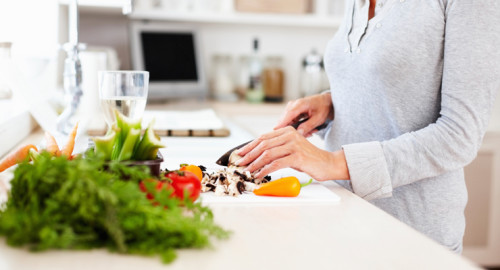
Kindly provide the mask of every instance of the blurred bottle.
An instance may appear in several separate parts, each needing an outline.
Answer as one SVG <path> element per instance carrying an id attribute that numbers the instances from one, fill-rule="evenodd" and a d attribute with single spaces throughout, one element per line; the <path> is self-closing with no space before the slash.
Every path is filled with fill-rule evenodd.
<path id="1" fill-rule="evenodd" d="M 235 80 L 235 86 L 236 92 L 241 99 L 243 99 L 246 97 L 246 93 L 248 89 L 250 79 L 249 64 L 249 57 L 247 56 L 240 56 L 240 57 L 237 64 L 237 70 Z"/>
<path id="2" fill-rule="evenodd" d="M 283 102 L 284 84 L 284 73 L 282 67 L 282 58 L 275 56 L 269 57 L 266 60 L 265 66 L 262 77 L 264 93 L 265 93 L 265 101 L 270 102 Z"/>
<path id="3" fill-rule="evenodd" d="M 301 86 L 300 92 L 303 97 L 312 95 L 320 93 L 322 91 L 327 89 L 329 86 L 325 85 L 326 77 L 323 66 L 322 56 L 313 49 L 309 54 L 304 57 L 302 64 L 301 76 L 300 80 Z"/>
<path id="4" fill-rule="evenodd" d="M 262 86 L 262 62 L 259 53 L 259 42 L 256 37 L 253 41 L 253 52 L 249 60 L 249 83 L 248 90 L 246 93 L 246 97 L 247 101 L 254 103 L 261 103 L 264 99 L 264 94 Z"/>
<path id="5" fill-rule="evenodd" d="M 11 77 L 12 79 L 11 73 L 13 70 L 14 65 L 11 56 L 11 49 L 12 43 L 8 42 L 0 42 L 0 99 L 9 99 L 13 96 Z"/>
<path id="6" fill-rule="evenodd" d="M 213 73 L 212 76 L 212 95 L 216 100 L 229 101 L 235 101 L 238 99 L 236 94 L 234 91 L 234 85 L 232 73 L 233 67 L 233 63 L 232 59 L 230 55 L 214 55 L 212 63 L 212 69 Z"/>

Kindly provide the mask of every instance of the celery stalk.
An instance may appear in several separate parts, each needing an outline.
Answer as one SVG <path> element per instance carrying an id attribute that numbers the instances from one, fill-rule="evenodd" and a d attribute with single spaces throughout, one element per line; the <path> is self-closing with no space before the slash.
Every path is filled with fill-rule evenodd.
<path id="1" fill-rule="evenodd" d="M 141 119 L 134 120 L 122 114 L 116 109 L 114 111 L 116 119 L 116 126 L 119 130 L 117 140 L 115 144 L 115 149 L 113 150 L 111 160 L 117 160 L 122 152 L 123 146 L 131 129 L 141 129 Z"/>
<path id="2" fill-rule="evenodd" d="M 155 120 L 151 121 L 146 130 L 144 135 L 138 145 L 134 153 L 133 158 L 135 160 L 151 160 L 156 159 L 157 153 L 159 148 L 166 147 L 161 142 L 160 138 L 155 134 L 153 129 L 154 121 Z"/>
<path id="3" fill-rule="evenodd" d="M 112 155 L 117 137 L 117 132 L 113 129 L 109 129 L 107 135 L 100 137 L 93 137 L 92 140 L 94 141 L 95 147 L 95 153 L 99 155 L 102 155 L 105 160 L 111 160 Z"/>
<path id="4" fill-rule="evenodd" d="M 121 161 L 124 160 L 129 160 L 131 159 L 134 152 L 135 147 L 139 141 L 141 130 L 139 129 L 133 128 L 129 130 L 121 149 L 121 150 L 117 158 L 117 160 Z"/>
<path id="5" fill-rule="evenodd" d="M 153 130 L 154 120 L 150 123 L 141 139 L 141 119 L 134 120 L 127 117 L 115 110 L 116 121 L 113 125 L 107 132 L 105 136 L 92 138 L 95 144 L 95 152 L 99 155 L 103 156 L 106 160 L 117 160 L 121 161 L 128 160 L 151 160 L 156 159 L 159 148 L 165 147 L 161 142 L 160 138 L 156 136 Z"/>
<path id="6" fill-rule="evenodd" d="M 29 148 L 29 154 L 30 160 L 31 160 L 35 162 L 37 162 L 40 156 L 40 155 L 35 149 L 31 148 L 30 150 Z"/>

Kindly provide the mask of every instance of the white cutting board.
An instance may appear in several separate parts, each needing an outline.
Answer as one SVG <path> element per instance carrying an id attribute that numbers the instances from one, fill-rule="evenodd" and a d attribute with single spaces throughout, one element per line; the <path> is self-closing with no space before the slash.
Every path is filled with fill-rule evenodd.
<path id="1" fill-rule="evenodd" d="M 318 204 L 335 204 L 340 201 L 340 197 L 318 182 L 315 182 L 303 188 L 297 197 L 282 197 L 262 196 L 258 196 L 250 192 L 246 192 L 236 197 L 228 196 L 216 196 L 214 192 L 206 192 L 201 194 L 199 200 L 203 205 L 247 205 L 251 204 L 270 205 L 295 205 Z"/>

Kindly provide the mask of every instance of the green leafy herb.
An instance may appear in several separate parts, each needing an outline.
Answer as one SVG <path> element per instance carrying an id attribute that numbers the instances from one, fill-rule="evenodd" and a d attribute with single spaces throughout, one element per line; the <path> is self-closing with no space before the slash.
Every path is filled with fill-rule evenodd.
<path id="1" fill-rule="evenodd" d="M 151 177 L 146 167 L 130 167 L 118 162 L 106 162 L 92 151 L 88 151 L 85 158 L 79 158 L 69 161 L 62 157 L 54 158 L 45 153 L 40 154 L 34 164 L 22 163 L 16 169 L 5 211 L 0 212 L 0 235 L 5 235 L 10 246 L 27 246 L 36 251 L 51 249 L 84 249 L 104 247 L 117 252 L 124 253 L 161 256 L 163 262 L 168 263 L 175 259 L 175 248 L 201 248 L 210 246 L 210 241 L 213 237 L 221 239 L 226 238 L 230 233 L 213 223 L 213 215 L 209 208 L 187 201 L 180 202 L 169 197 L 169 190 L 147 190 L 154 195 L 155 206 L 146 198 L 146 194 L 140 191 L 138 182 Z"/>

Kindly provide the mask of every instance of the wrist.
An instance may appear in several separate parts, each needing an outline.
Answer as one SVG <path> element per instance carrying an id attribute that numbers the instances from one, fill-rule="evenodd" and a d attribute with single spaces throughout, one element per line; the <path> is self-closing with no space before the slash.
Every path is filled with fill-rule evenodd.
<path id="1" fill-rule="evenodd" d="M 350 180 L 350 176 L 345 155 L 344 150 L 337 150 L 339 151 L 332 152 L 334 174 L 334 178 L 332 179 L 339 180 Z"/>

